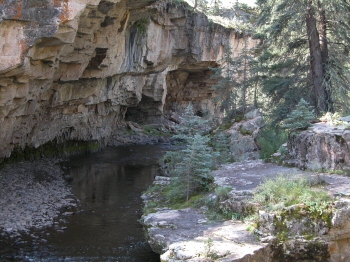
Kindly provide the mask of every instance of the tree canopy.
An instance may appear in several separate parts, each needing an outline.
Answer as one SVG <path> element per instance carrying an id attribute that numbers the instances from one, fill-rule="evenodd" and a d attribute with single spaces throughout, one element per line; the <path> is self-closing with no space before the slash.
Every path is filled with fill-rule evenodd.
<path id="1" fill-rule="evenodd" d="M 286 113 L 292 109 L 302 97 L 307 100 L 315 107 L 315 112 L 319 115 L 323 112 L 343 109 L 344 103 L 348 97 L 350 79 L 349 68 L 349 52 L 348 48 L 350 23 L 349 15 L 350 11 L 350 5 L 348 0 L 337 0 L 333 1 L 327 0 L 258 0 L 257 5 L 259 9 L 259 14 L 257 22 L 258 29 L 254 38 L 261 39 L 260 47 L 262 51 L 259 59 L 262 65 L 261 71 L 263 72 L 261 86 L 264 92 L 271 97 L 272 101 L 280 104 L 289 109 Z M 281 118 L 287 116 L 282 114 Z"/>
<path id="2" fill-rule="evenodd" d="M 338 111 L 344 113 L 349 113 L 350 65 L 349 53 L 350 31 L 350 0 L 257 0 L 256 10 L 250 13 L 250 25 L 238 28 L 244 38 L 248 36 L 254 38 L 258 43 L 251 51 L 244 46 L 240 54 L 233 54 L 229 48 L 224 58 L 223 68 L 215 70 L 215 76 L 219 78 L 218 83 L 214 88 L 218 91 L 222 107 L 246 106 L 247 94 L 255 94 L 248 102 L 256 106 L 263 104 L 276 123 L 286 118 L 295 108 L 301 98 L 314 107 L 315 113 L 319 116 L 326 112 Z M 236 3 L 233 9 L 244 11 L 246 6 Z M 263 96 L 257 97 L 258 94 L 264 94 Z"/>

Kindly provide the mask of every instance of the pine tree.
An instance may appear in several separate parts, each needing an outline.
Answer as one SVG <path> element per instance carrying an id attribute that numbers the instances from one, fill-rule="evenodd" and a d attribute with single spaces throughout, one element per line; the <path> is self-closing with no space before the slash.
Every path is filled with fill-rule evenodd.
<path id="1" fill-rule="evenodd" d="M 348 15 L 350 11 L 350 5 L 348 0 L 298 0 L 294 1 L 282 0 L 258 0 L 257 4 L 260 11 L 258 23 L 260 31 L 256 36 L 261 39 L 263 51 L 260 57 L 263 76 L 262 87 L 265 93 L 272 98 L 273 103 L 282 103 L 287 112 L 303 97 L 307 98 L 315 108 L 318 115 L 325 111 L 339 110 L 344 96 L 348 97 L 350 79 L 348 49 L 350 21 Z M 279 115 L 282 120 L 286 115 Z"/>
<path id="2" fill-rule="evenodd" d="M 190 103 L 181 119 L 181 122 L 177 128 L 178 134 L 176 137 L 180 138 L 186 142 L 186 148 L 178 151 L 167 152 L 164 158 L 171 180 L 169 187 L 168 200 L 171 202 L 188 201 L 191 196 L 196 193 L 209 190 L 210 185 L 213 181 L 213 177 L 209 174 L 213 167 L 213 161 L 220 154 L 215 152 L 209 145 L 209 139 L 208 135 L 204 135 L 207 131 L 207 125 L 208 121 L 194 115 L 193 108 Z"/>
<path id="3" fill-rule="evenodd" d="M 231 154 L 230 149 L 230 135 L 228 135 L 221 131 L 217 131 L 212 137 L 211 139 L 211 143 L 214 150 L 214 151 L 218 153 L 218 155 L 215 159 L 215 165 L 221 165 L 221 164 L 234 162 L 234 160 Z"/>
<path id="4" fill-rule="evenodd" d="M 175 138 L 180 138 L 186 141 L 197 133 L 202 134 L 206 133 L 209 129 L 209 121 L 202 118 L 194 114 L 193 106 L 190 102 L 184 113 L 180 118 L 180 123 L 177 127 L 176 125 L 176 130 L 178 134 Z"/>
<path id="5" fill-rule="evenodd" d="M 209 140 L 208 136 L 204 136 L 197 134 L 190 139 L 187 147 L 183 150 L 171 153 L 173 160 L 176 159 L 176 161 L 171 163 L 172 167 L 170 174 L 172 178 L 172 198 L 179 199 L 186 199 L 187 202 L 194 193 L 208 191 L 211 183 L 213 182 L 213 178 L 210 174 L 213 162 L 213 151 L 208 145 Z"/>
<path id="6" fill-rule="evenodd" d="M 293 132 L 299 129 L 304 129 L 308 128 L 311 124 L 310 122 L 315 118 L 314 111 L 312 107 L 303 99 L 301 99 L 294 110 L 291 113 L 287 118 L 283 121 L 282 128 L 289 130 L 291 132 Z"/>
<path id="7" fill-rule="evenodd" d="M 256 49 L 249 46 L 249 43 L 251 36 L 255 29 L 256 10 L 253 8 L 245 4 L 236 2 L 232 9 L 235 14 L 235 20 L 234 27 L 237 33 L 237 35 L 242 41 L 242 49 L 237 52 L 233 52 L 232 48 L 227 47 L 225 51 L 219 68 L 212 68 L 214 74 L 212 77 L 217 79 L 218 83 L 213 88 L 217 96 L 213 99 L 221 106 L 221 110 L 225 112 L 231 119 L 237 112 L 240 114 L 246 112 L 248 105 L 253 105 L 258 108 L 258 98 L 259 66 L 257 58 Z"/>

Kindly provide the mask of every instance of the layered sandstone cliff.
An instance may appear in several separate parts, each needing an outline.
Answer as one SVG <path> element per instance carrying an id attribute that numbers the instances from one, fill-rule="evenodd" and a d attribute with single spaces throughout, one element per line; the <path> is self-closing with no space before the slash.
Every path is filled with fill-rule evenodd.
<path id="1" fill-rule="evenodd" d="M 118 129 L 125 119 L 140 122 L 157 122 L 169 111 L 181 110 L 191 100 L 197 111 L 207 111 L 214 115 L 216 108 L 211 102 L 212 92 L 211 67 L 217 67 L 226 47 L 230 46 L 238 53 L 242 46 L 242 39 L 234 31 L 208 21 L 205 15 L 191 11 L 189 7 L 184 4 L 177 5 L 168 3 L 143 0 L 23 0 L 17 1 L 5 0 L 0 2 L 0 88 L 0 159 L 9 157 L 14 149 L 22 149 L 26 147 L 36 148 L 49 142 L 62 143 L 68 141 L 106 141 Z"/>

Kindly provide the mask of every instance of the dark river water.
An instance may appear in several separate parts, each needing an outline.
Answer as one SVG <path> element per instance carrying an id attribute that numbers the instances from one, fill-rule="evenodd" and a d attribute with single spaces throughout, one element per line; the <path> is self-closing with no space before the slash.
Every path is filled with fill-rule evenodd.
<path id="1" fill-rule="evenodd" d="M 27 245 L 21 248 L 20 256 L 22 261 L 96 261 L 145 262 L 160 262 L 159 255 L 152 252 L 144 237 L 142 226 L 138 221 L 141 217 L 142 201 L 140 197 L 142 192 L 150 186 L 156 173 L 158 160 L 168 148 L 164 146 L 134 146 L 107 148 L 97 153 L 73 157 L 68 161 L 62 163 L 62 167 L 72 178 L 70 184 L 74 194 L 80 202 L 78 210 L 81 210 L 68 218 L 63 233 L 52 229 L 48 229 L 41 233 L 47 241 L 46 243 Z"/>

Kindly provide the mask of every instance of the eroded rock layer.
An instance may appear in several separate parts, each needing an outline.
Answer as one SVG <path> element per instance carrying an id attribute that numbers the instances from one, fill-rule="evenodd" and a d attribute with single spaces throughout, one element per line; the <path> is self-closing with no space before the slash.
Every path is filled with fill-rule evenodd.
<path id="1" fill-rule="evenodd" d="M 307 130 L 301 132 L 294 136 L 290 136 L 288 143 L 288 153 L 286 163 L 297 166 L 300 168 L 318 171 L 336 171 L 349 173 L 350 167 L 349 149 L 350 141 L 350 132 L 347 126 L 334 126 L 324 123 L 316 123 Z"/>
<path id="2" fill-rule="evenodd" d="M 198 112 L 207 111 L 214 114 L 216 109 L 211 102 L 212 93 L 209 67 L 217 66 L 226 47 L 231 46 L 236 52 L 242 48 L 242 40 L 234 31 L 209 22 L 205 15 L 191 11 L 185 4 L 177 5 L 162 2 L 130 0 L 23 0 L 19 1 L 5 0 L 0 2 L 0 86 L 0 159 L 9 157 L 14 148 L 32 147 L 36 148 L 50 141 L 63 142 L 71 140 L 84 141 L 99 141 L 109 138 L 121 125 L 126 117 L 133 121 L 144 122 L 158 122 L 169 110 L 179 110 L 192 101 Z"/>

